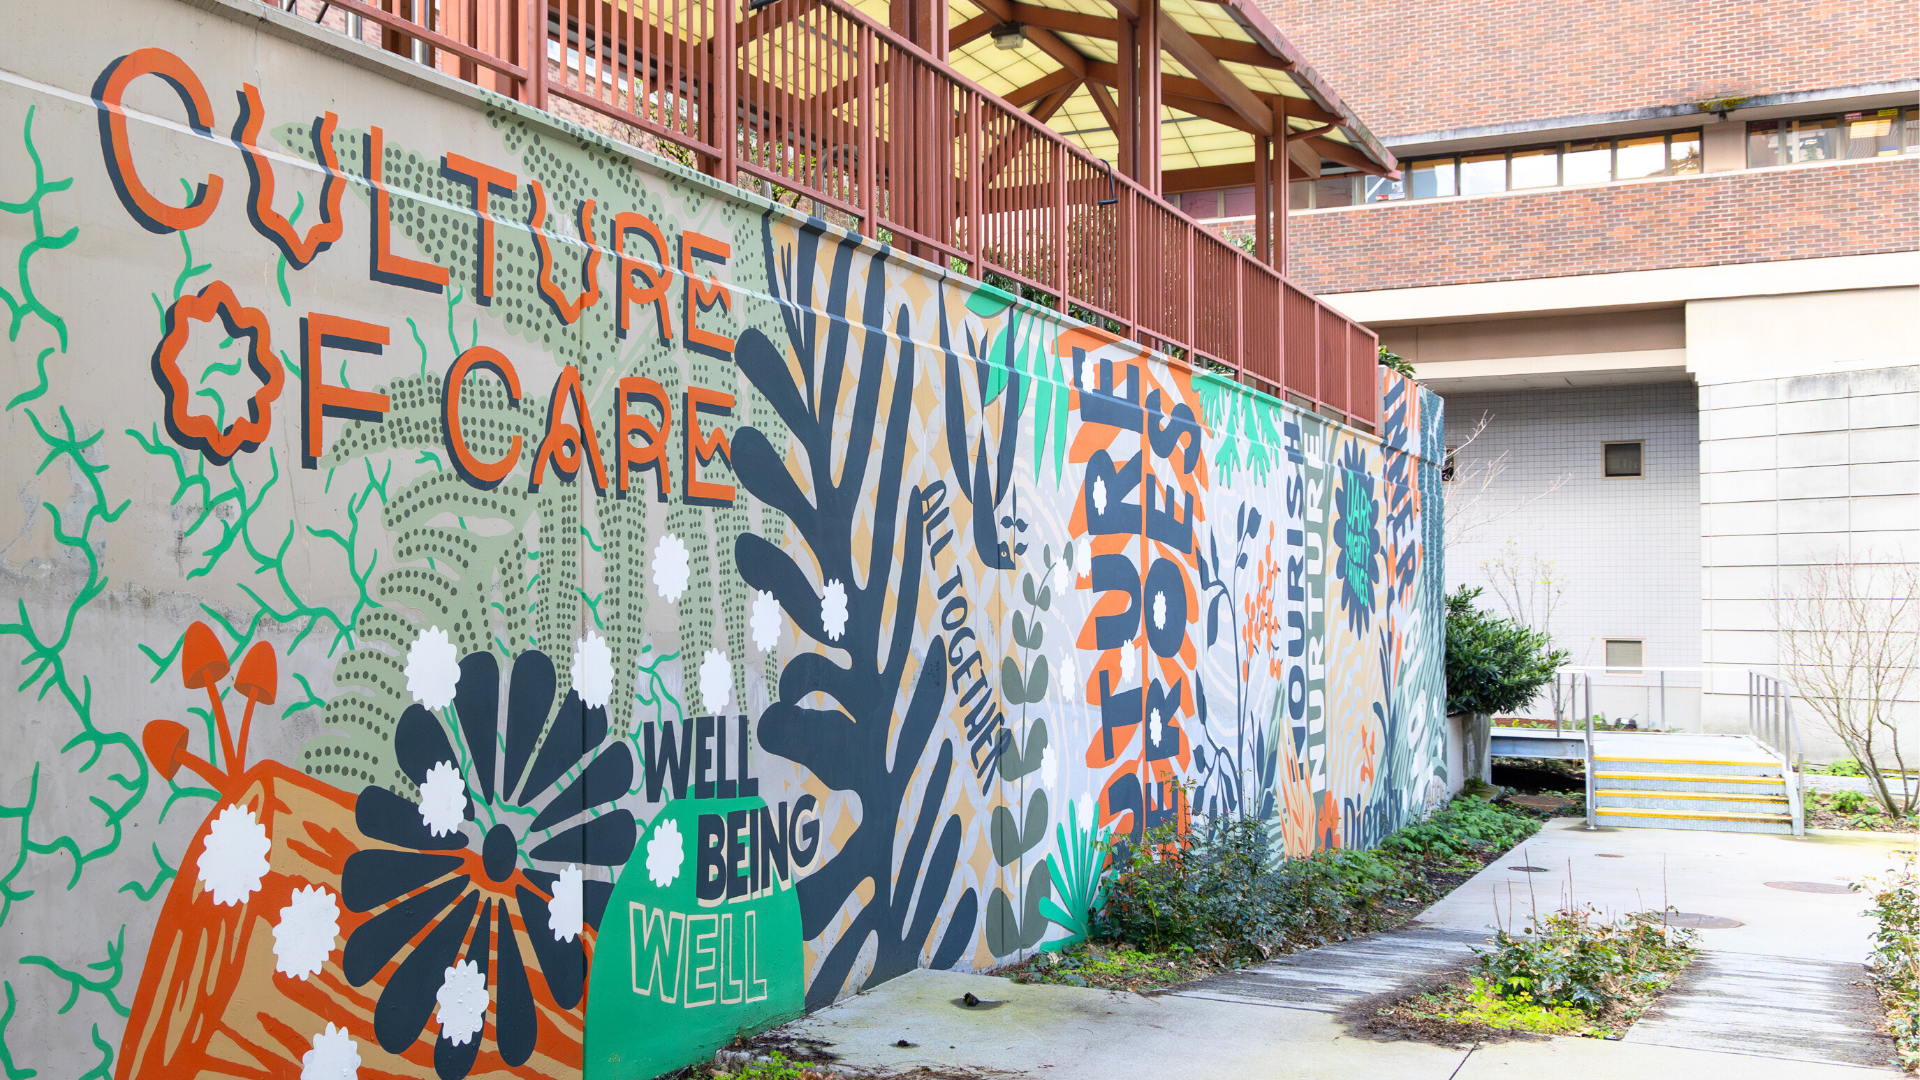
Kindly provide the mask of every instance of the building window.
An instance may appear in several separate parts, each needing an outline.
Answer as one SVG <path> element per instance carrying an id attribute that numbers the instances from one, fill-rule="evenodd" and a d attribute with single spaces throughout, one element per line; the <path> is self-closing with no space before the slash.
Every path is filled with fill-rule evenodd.
<path id="1" fill-rule="evenodd" d="M 1447 446 L 1441 469 L 1441 482 L 1450 482 L 1454 480 L 1456 471 L 1456 456 L 1459 446 Z"/>
<path id="2" fill-rule="evenodd" d="M 1644 641 L 1640 639 L 1608 638 L 1604 640 L 1605 667 L 1610 672 L 1630 672 L 1637 673 L 1644 667 Z"/>
<path id="3" fill-rule="evenodd" d="M 1643 473 L 1643 443 L 1638 441 L 1628 442 L 1609 442 L 1603 444 L 1603 475 L 1608 478 L 1624 478 L 1641 477 Z"/>
<path id="4" fill-rule="evenodd" d="M 1890 108 L 1816 117 L 1775 121 L 1756 121 L 1747 123 L 1748 168 L 1756 168 L 1823 161 L 1885 157 L 1920 151 L 1920 110 Z"/>

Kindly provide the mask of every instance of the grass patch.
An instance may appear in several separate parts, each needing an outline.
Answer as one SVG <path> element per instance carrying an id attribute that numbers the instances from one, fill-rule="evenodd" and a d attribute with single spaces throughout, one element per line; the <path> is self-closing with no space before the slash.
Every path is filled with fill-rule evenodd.
<path id="1" fill-rule="evenodd" d="M 1852 790 L 1821 792 L 1809 789 L 1804 792 L 1806 824 L 1811 827 L 1859 831 L 1904 832 L 1920 831 L 1920 814 L 1899 816 L 1889 815 L 1875 798 L 1865 793 Z"/>
<path id="2" fill-rule="evenodd" d="M 1591 908 L 1568 908 L 1535 917 L 1517 935 L 1501 930 L 1471 968 L 1447 973 L 1415 988 L 1365 1002 L 1348 1012 L 1347 1019 L 1376 1037 L 1434 1042 L 1449 1046 L 1538 1035 L 1619 1037 L 1670 985 L 1698 951 L 1697 933 L 1666 926 L 1661 912 L 1635 912 L 1615 921 L 1602 918 Z"/>

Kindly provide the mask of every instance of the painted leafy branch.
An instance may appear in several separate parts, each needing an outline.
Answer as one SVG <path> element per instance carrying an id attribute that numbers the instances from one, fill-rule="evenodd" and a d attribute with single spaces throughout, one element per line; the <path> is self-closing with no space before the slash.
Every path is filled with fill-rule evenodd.
<path id="1" fill-rule="evenodd" d="M 1104 904 L 1105 872 L 1113 839 L 1112 826 L 1098 826 L 1096 814 L 1083 826 L 1079 820 L 1079 803 L 1069 802 L 1067 821 L 1056 826 L 1057 851 L 1047 857 L 1046 868 L 1059 902 L 1050 897 L 1039 900 L 1039 912 L 1069 932 L 1067 937 L 1042 944 L 1042 951 L 1057 951 L 1088 937 L 1091 931 L 1091 915 Z"/>
<path id="2" fill-rule="evenodd" d="M 923 570 L 923 512 L 919 492 L 902 490 L 917 359 L 905 308 L 887 325 L 884 254 L 868 252 L 856 274 L 857 242 L 834 241 L 825 297 L 814 295 L 823 232 L 803 227 L 792 246 L 777 249 L 771 220 L 762 234 L 795 366 L 758 330 L 749 330 L 736 342 L 736 363 L 786 426 L 806 472 L 803 486 L 761 431 L 743 426 L 733 440 L 734 468 L 747 491 L 784 515 L 819 567 L 825 599 L 792 556 L 757 533 L 741 533 L 735 544 L 736 565 L 749 586 L 772 593 L 799 631 L 825 648 L 789 659 L 758 729 L 762 748 L 803 764 L 831 788 L 856 794 L 862 818 L 834 857 L 798 884 L 804 938 L 825 934 L 864 885 L 872 892 L 820 960 L 806 998 L 810 1008 L 832 1003 L 872 938 L 876 944 L 869 985 L 918 967 L 937 920 L 945 913 L 948 925 L 931 959 L 936 969 L 954 965 L 971 939 L 978 915 L 978 896 L 969 888 L 948 908 L 963 832 L 959 814 L 942 814 L 956 755 L 951 739 L 942 739 L 930 768 L 921 768 L 946 698 L 945 638 L 932 639 L 903 712 L 897 705 L 911 660 Z M 849 313 L 855 282 L 862 284 L 858 345 Z M 906 809 L 916 777 L 922 778 L 918 808 Z M 904 849 L 898 848 L 898 831 L 912 821 Z M 802 705 L 818 694 L 832 707 Z"/>

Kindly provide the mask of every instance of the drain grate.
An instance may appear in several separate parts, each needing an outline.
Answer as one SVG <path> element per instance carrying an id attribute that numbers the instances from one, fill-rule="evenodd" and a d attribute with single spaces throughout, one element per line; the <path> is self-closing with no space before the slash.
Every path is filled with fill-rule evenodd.
<path id="1" fill-rule="evenodd" d="M 1683 912 L 1669 912 L 1665 921 L 1668 926 L 1702 929 L 1726 929 L 1742 927 L 1745 923 L 1734 919 L 1699 913 Z"/>
<path id="2" fill-rule="evenodd" d="M 1597 853 L 1596 857 L 1617 859 L 1626 857 L 1624 855 L 1608 853 Z"/>
<path id="3" fill-rule="evenodd" d="M 1770 881 L 1764 883 L 1767 887 L 1788 891 L 1823 894 L 1849 894 L 1854 891 L 1845 884 L 1826 882 L 1802 881 Z"/>
<path id="4" fill-rule="evenodd" d="M 1532 873 L 1547 872 L 1549 868 L 1526 865 L 1519 865 L 1507 868 L 1513 871 Z"/>

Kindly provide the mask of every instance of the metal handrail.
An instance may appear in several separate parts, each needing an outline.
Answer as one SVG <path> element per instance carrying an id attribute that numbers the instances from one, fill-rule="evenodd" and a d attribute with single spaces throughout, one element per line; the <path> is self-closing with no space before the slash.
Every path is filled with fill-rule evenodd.
<path id="1" fill-rule="evenodd" d="M 1381 411 L 1376 336 L 1175 207 L 842 0 L 785 0 L 750 8 L 744 0 L 449 0 L 413 5 L 349 0 L 339 5 L 379 25 L 390 51 L 541 108 L 577 109 L 616 120 L 724 182 L 771 185 L 807 197 L 824 213 L 840 213 L 867 235 L 889 235 L 900 249 L 982 278 L 995 274 L 1041 292 L 1054 307 L 1166 353 L 1194 370 L 1241 381 L 1358 424 L 1377 425 Z"/>
<path id="2" fill-rule="evenodd" d="M 1748 671 L 1748 734 L 1777 757 L 1782 763 L 1795 836 L 1804 835 L 1804 751 L 1793 709 L 1793 694 L 1790 684 L 1776 677 L 1753 671 Z"/>

